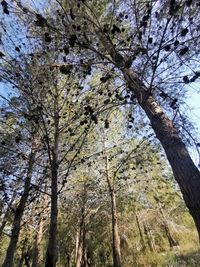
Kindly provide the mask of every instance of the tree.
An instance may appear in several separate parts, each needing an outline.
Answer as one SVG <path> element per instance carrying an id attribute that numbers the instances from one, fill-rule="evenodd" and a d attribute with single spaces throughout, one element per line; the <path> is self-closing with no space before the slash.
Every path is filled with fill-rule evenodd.
<path id="1" fill-rule="evenodd" d="M 186 96 L 186 91 L 199 77 L 197 49 L 199 45 L 199 4 L 192 1 L 137 1 L 120 1 L 111 3 L 105 0 L 101 1 L 75 1 L 69 2 L 63 1 L 50 1 L 43 10 L 36 9 L 31 3 L 27 4 L 16 1 L 9 3 L 2 1 L 1 5 L 3 10 L 2 23 L 2 52 L 0 52 L 1 67 L 0 72 L 1 83 L 13 93 L 17 94 L 26 103 L 19 108 L 16 99 L 1 97 L 19 112 L 18 119 L 25 137 L 21 147 L 25 149 L 29 134 L 26 130 L 38 129 L 39 138 L 43 144 L 40 149 L 43 160 L 42 165 L 37 169 L 48 168 L 50 184 L 51 208 L 49 235 L 46 256 L 46 265 L 55 267 L 57 259 L 57 238 L 59 195 L 66 186 L 71 170 L 76 170 L 92 156 L 87 154 L 95 148 L 84 146 L 85 142 L 98 143 L 95 138 L 88 137 L 89 133 L 93 131 L 92 127 L 96 129 L 96 137 L 99 133 L 98 125 L 102 121 L 106 129 L 110 128 L 109 115 L 118 107 L 123 115 L 117 118 L 116 123 L 122 122 L 125 141 L 138 135 L 138 128 L 145 129 L 149 123 L 157 138 L 161 143 L 183 195 L 186 204 L 200 234 L 200 220 L 199 216 L 200 206 L 199 192 L 200 186 L 200 174 L 190 157 L 184 143 L 190 144 L 191 140 L 198 147 L 198 143 L 189 128 L 191 124 L 187 122 L 187 118 L 182 115 L 181 108 Z M 11 149 L 5 145 L 6 137 L 2 144 L 3 148 Z M 126 160 L 120 170 L 125 172 Z M 149 222 L 144 221 L 147 234 Z M 12 20 L 15 31 L 9 27 Z M 5 177 L 9 181 L 9 174 L 5 172 Z M 166 223 L 164 223 L 166 231 L 169 233 Z M 111 195 L 114 204 L 115 196 Z M 110 187 L 110 193 L 115 191 Z M 9 152 L 5 155 L 9 159 Z"/>

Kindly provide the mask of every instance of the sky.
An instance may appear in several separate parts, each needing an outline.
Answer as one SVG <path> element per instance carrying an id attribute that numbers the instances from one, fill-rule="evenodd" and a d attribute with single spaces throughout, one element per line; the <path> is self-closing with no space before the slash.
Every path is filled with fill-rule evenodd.
<path id="1" fill-rule="evenodd" d="M 200 134 L 200 93 L 192 93 L 188 98 L 186 101 L 190 108 L 191 107 L 193 109 L 190 116 L 193 121 L 197 124 L 199 132 Z"/>
<path id="2" fill-rule="evenodd" d="M 189 117 L 193 123 L 194 123 L 197 128 L 197 138 L 199 138 L 198 142 L 200 143 L 200 89 L 199 92 L 194 92 L 188 93 L 188 97 L 186 101 L 187 104 L 189 109 L 188 113 Z M 190 153 L 196 165 L 199 165 L 200 163 L 200 159 L 196 150 L 196 149 L 191 148 L 193 149 L 190 149 Z M 200 88 L 200 83 L 199 85 L 199 90 Z"/>
<path id="3" fill-rule="evenodd" d="M 195 125 L 197 128 L 197 135 L 200 138 L 200 83 L 195 83 L 195 85 L 190 88 L 188 88 L 187 98 L 186 101 L 186 105 L 184 109 L 183 108 L 183 112 L 187 112 L 187 114 L 191 120 Z M 22 3 L 30 3 L 36 8 L 40 10 L 45 9 L 46 5 L 48 5 L 49 0 L 44 1 L 30 0 L 23 0 Z M 199 162 L 199 158 L 197 157 L 197 153 L 194 151 L 191 152 L 191 153 L 194 160 L 198 165 Z M 6 90 L 5 86 L 4 88 L 0 82 L 0 94 L 6 96 L 7 92 L 4 90 Z M 197 141 L 200 143 L 200 139 Z"/>

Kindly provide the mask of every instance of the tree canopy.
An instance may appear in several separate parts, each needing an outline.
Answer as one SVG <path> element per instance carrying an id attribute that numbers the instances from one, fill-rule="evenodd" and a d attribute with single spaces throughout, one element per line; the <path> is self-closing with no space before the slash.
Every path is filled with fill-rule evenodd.
<path id="1" fill-rule="evenodd" d="M 44 267 L 141 266 L 185 266 L 198 266 L 198 253 L 193 256 L 191 260 L 182 256 L 183 252 L 196 253 L 200 232 L 200 171 L 189 155 L 188 149 L 195 149 L 198 156 L 200 145 L 195 125 L 191 121 L 187 100 L 188 92 L 198 91 L 200 72 L 199 66 L 200 30 L 200 2 L 192 0 L 145 0 L 124 1 L 90 0 L 6 1 L 2 0 L 1 6 L 0 73 L 0 160 L 0 188 L 1 192 L 0 205 L 1 216 L 0 237 L 2 248 L 0 259 L 3 267 L 23 266 Z M 188 231 L 192 234 L 186 238 Z"/>

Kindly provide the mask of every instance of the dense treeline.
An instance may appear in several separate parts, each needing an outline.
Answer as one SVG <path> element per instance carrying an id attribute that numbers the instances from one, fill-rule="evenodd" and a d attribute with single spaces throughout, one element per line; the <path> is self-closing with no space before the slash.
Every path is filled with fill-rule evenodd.
<path id="1" fill-rule="evenodd" d="M 188 90 L 194 89 L 200 75 L 199 66 L 199 40 L 200 4 L 194 1 L 69 1 L 56 1 L 41 2 L 43 1 L 1 1 L 2 13 L 2 24 L 0 59 L 1 98 L 0 145 L 1 198 L 0 202 L 1 214 L 0 241 L 2 246 L 0 260 L 3 267 L 23 266 L 44 267 L 146 266 L 198 266 L 198 254 L 187 258 L 180 255 L 186 253 L 194 253 L 198 248 L 197 233 L 200 233 L 200 173 L 190 157 L 186 147 L 194 145 L 198 153 L 199 145 L 195 130 L 187 116 L 183 111 Z M 193 226 L 192 217 L 197 230 Z"/>

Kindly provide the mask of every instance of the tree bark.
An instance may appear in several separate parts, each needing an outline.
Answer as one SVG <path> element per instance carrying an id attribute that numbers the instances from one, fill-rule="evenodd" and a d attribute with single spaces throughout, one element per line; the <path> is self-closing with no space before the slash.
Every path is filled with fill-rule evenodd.
<path id="1" fill-rule="evenodd" d="M 15 211 L 14 215 L 13 226 L 11 236 L 5 259 L 3 264 L 2 267 L 13 267 L 14 254 L 15 252 L 20 232 L 20 226 L 25 207 L 25 205 L 29 195 L 30 186 L 31 184 L 31 180 L 36 153 L 36 148 L 35 139 L 34 141 L 33 139 L 31 152 L 29 158 L 27 174 L 25 181 L 24 190 L 20 199 L 18 206 Z"/>
<path id="2" fill-rule="evenodd" d="M 39 224 L 38 227 L 35 238 L 34 249 L 32 259 L 32 267 L 39 267 L 40 265 L 40 246 L 43 236 L 43 218 L 40 218 Z"/>
<path id="3" fill-rule="evenodd" d="M 108 158 L 106 154 L 106 177 L 110 195 L 111 199 L 111 205 L 112 223 L 112 241 L 113 259 L 113 267 L 121 267 L 121 257 L 120 240 L 119 231 L 118 227 L 117 212 L 116 197 L 115 195 L 114 184 L 112 184 L 109 176 L 109 173 Z"/>
<path id="4" fill-rule="evenodd" d="M 52 151 L 52 160 L 50 161 L 51 165 L 51 202 L 50 221 L 49 236 L 47 248 L 46 255 L 45 267 L 56 267 L 57 257 L 57 226 L 58 206 L 58 202 L 57 204 L 58 198 L 58 155 L 59 151 L 58 147 L 59 141 L 59 124 L 58 101 L 57 96 L 55 96 L 54 107 L 54 143 Z M 49 150 L 49 154 L 51 153 Z"/>
<path id="5" fill-rule="evenodd" d="M 113 244 L 113 267 L 121 267 L 121 257 L 120 240 L 119 231 L 118 227 L 117 214 L 116 199 L 114 190 L 112 190 L 111 194 L 112 212 L 112 226 Z"/>
<path id="6" fill-rule="evenodd" d="M 37 226 L 35 238 L 34 243 L 32 258 L 32 267 L 37 267 L 41 266 L 41 264 L 43 257 L 41 256 L 43 256 L 40 251 L 41 249 L 41 243 L 43 238 L 44 222 L 44 216 L 47 211 L 49 196 L 46 194 L 41 198 L 41 203 L 43 203 L 43 205 L 41 209 L 40 210 L 40 214 L 39 221 Z M 45 193 L 48 193 L 47 192 L 47 183 L 46 181 L 45 188 Z"/>
<path id="7" fill-rule="evenodd" d="M 79 228 L 79 233 L 77 238 L 78 242 L 77 250 L 76 263 L 76 267 L 84 267 L 85 263 L 85 213 L 86 197 L 87 191 L 85 183 L 84 185 L 82 195 L 82 201 L 81 206 L 82 204 L 81 211 L 81 218 Z"/>
<path id="8" fill-rule="evenodd" d="M 153 96 L 147 90 L 138 80 L 134 78 L 135 76 L 132 70 L 128 69 L 124 69 L 124 76 L 128 83 L 131 90 L 135 93 L 137 98 L 140 105 L 144 110 L 150 121 L 155 133 L 157 137 L 160 141 L 164 149 L 167 156 L 169 162 L 172 168 L 174 176 L 180 187 L 185 202 L 188 209 L 194 220 L 200 238 L 200 173 L 198 169 L 193 162 L 184 144 L 179 136 L 175 127 L 172 122 L 167 116 L 161 108 Z"/>
<path id="9" fill-rule="evenodd" d="M 192 160 L 173 123 L 164 112 L 150 91 L 142 82 L 132 68 L 126 66 L 131 64 L 127 64 L 127 59 L 118 53 L 110 38 L 106 34 L 101 31 L 98 31 L 99 37 L 104 47 L 111 57 L 116 66 L 120 69 L 129 88 L 135 95 L 139 104 L 145 112 L 151 123 L 151 125 L 156 135 L 164 149 L 167 157 L 172 169 L 175 178 L 178 183 L 187 207 L 188 207 L 189 211 L 193 218 L 200 238 L 200 172 Z"/>
<path id="10" fill-rule="evenodd" d="M 49 236 L 47 250 L 46 254 L 46 258 L 45 267 L 54 267 L 56 266 L 57 256 L 57 217 L 58 213 L 57 200 L 58 199 L 57 194 L 57 180 L 58 168 L 56 164 L 53 164 L 52 169 L 51 191 L 51 210 L 50 221 Z"/>
<path id="11" fill-rule="evenodd" d="M 39 241 L 38 234 L 37 232 L 35 241 L 34 245 L 34 249 L 32 259 L 32 265 L 30 266 L 34 267 L 38 267 L 39 265 L 38 266 L 39 262 Z"/>
<path id="12" fill-rule="evenodd" d="M 79 230 L 78 246 L 77 250 L 76 267 L 81 267 L 84 255 L 84 238 L 85 224 L 84 220 L 85 220 L 84 210 L 82 207 L 81 212 L 81 220 Z"/>

